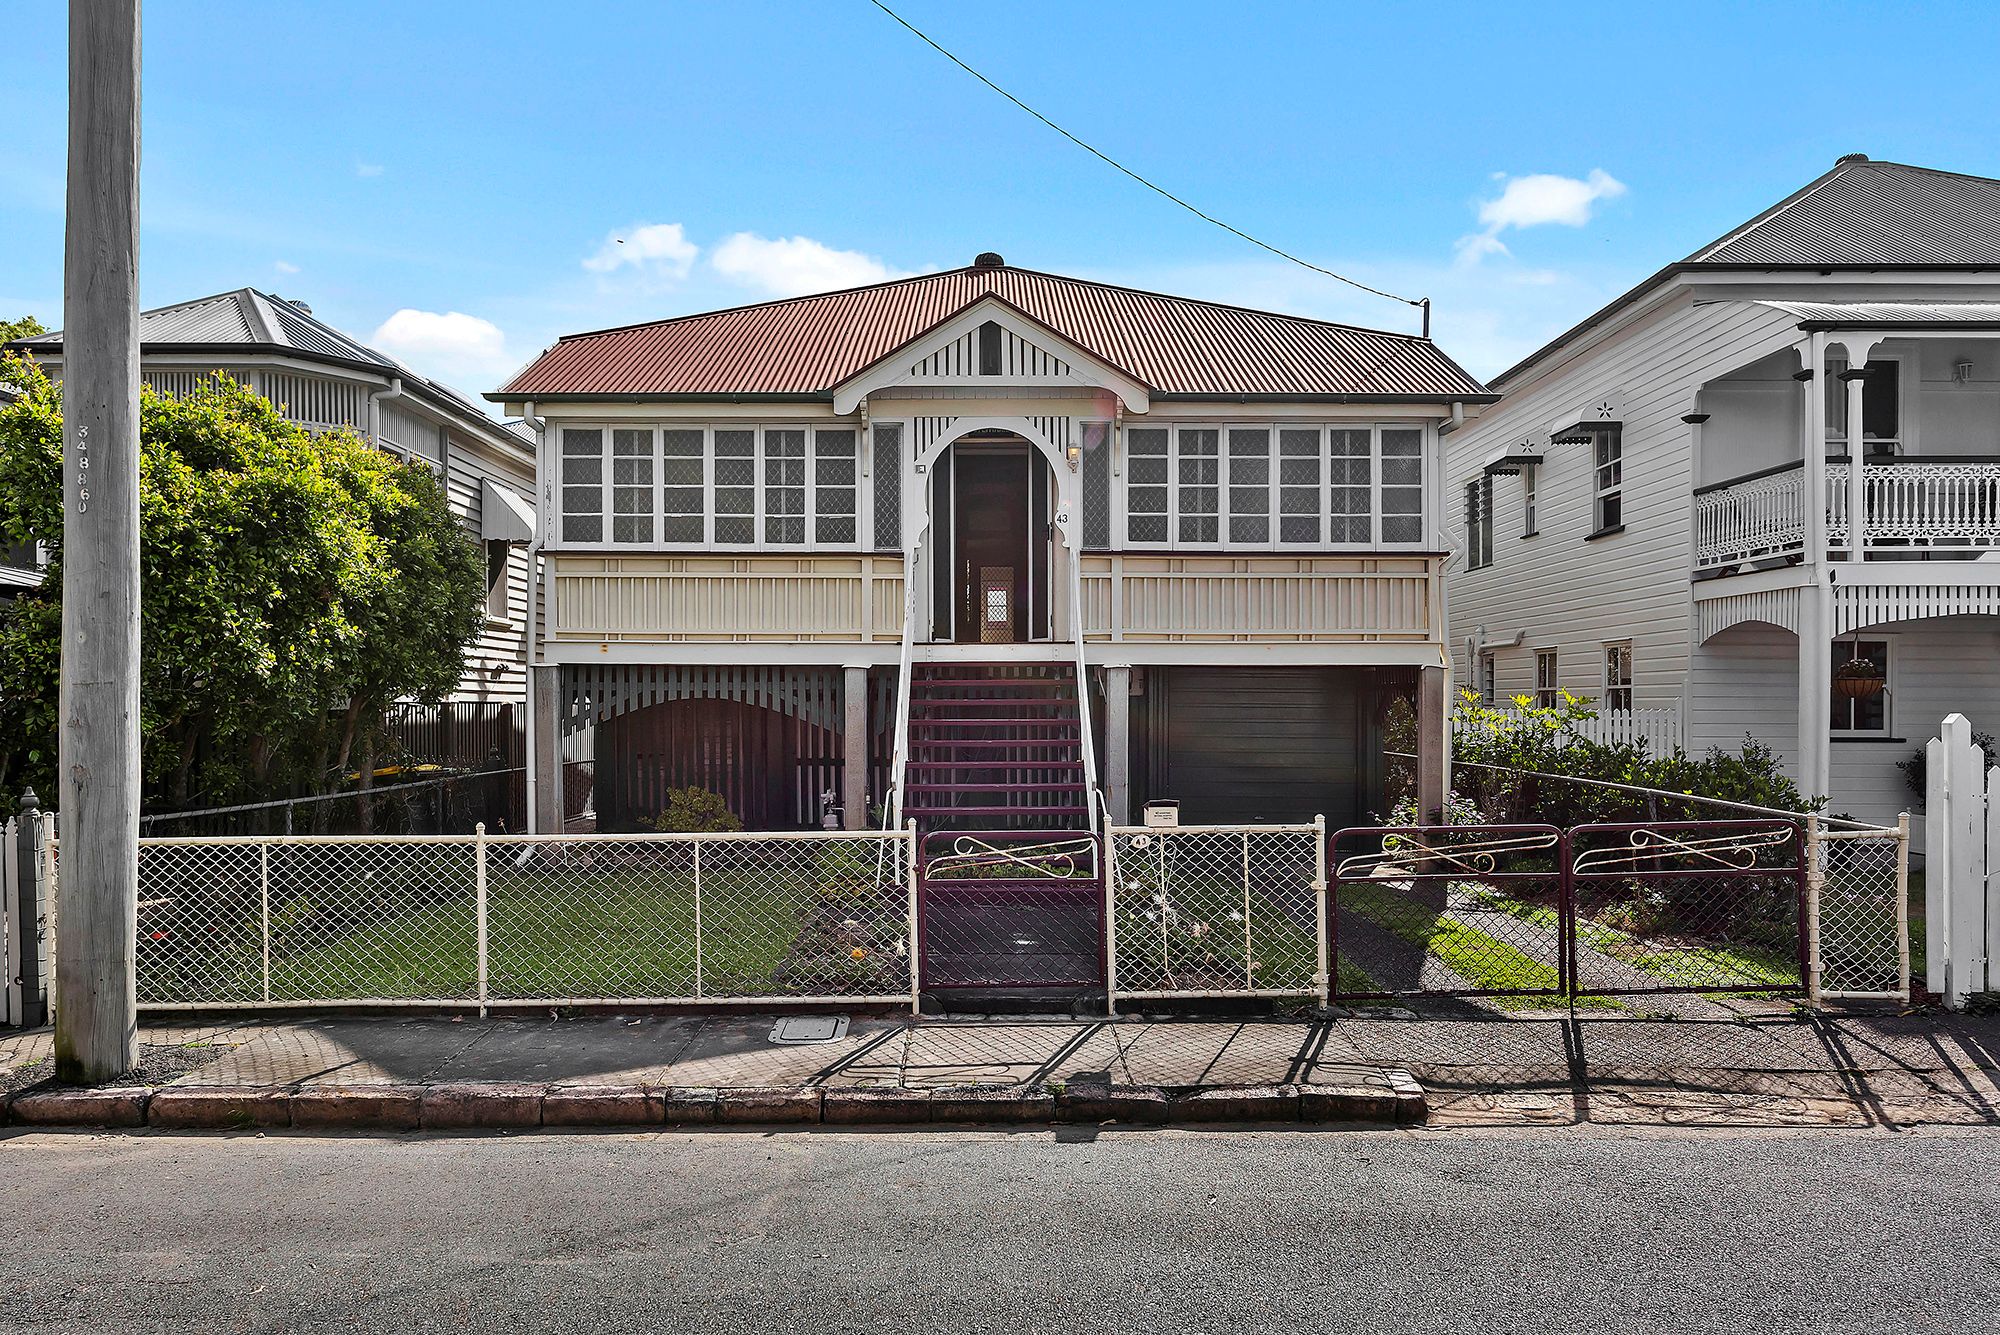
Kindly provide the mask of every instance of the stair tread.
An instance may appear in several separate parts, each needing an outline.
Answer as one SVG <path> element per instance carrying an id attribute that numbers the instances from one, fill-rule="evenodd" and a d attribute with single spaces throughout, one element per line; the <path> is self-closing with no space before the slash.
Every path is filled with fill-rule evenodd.
<path id="1" fill-rule="evenodd" d="M 1082 792 L 1088 787 L 1084 782 L 1028 782 L 1006 783 L 971 782 L 933 782 L 929 783 L 906 783 L 905 790 L 909 792 Z"/>
<path id="2" fill-rule="evenodd" d="M 1088 815 L 1089 807 L 1080 805 L 1011 806 L 966 806 L 905 803 L 905 811 L 913 814 L 920 813 L 938 816 L 1019 816 Z"/>

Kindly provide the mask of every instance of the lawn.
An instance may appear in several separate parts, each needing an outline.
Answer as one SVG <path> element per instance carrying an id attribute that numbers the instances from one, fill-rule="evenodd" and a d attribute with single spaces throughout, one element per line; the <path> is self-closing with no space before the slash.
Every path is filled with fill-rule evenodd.
<path id="1" fill-rule="evenodd" d="M 1576 925 L 1579 945 L 1667 982 L 1693 987 L 1737 986 L 1746 992 L 1799 985 L 1797 959 L 1739 944 L 1667 942 L 1640 937 L 1580 916 Z M 1484 887 L 1476 892 L 1482 904 L 1554 931 L 1559 927 L 1559 914 L 1553 906 L 1524 902 Z"/>
<path id="2" fill-rule="evenodd" d="M 1361 882 L 1341 884 L 1336 898 L 1340 908 L 1353 912 L 1434 956 L 1478 991 L 1549 994 L 1557 989 L 1561 978 L 1555 965 L 1532 958 L 1517 947 L 1424 904 L 1389 883 Z"/>

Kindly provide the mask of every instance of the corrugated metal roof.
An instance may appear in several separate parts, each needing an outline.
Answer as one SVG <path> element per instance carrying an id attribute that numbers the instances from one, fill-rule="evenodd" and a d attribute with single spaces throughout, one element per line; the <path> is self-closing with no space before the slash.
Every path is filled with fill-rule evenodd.
<path id="1" fill-rule="evenodd" d="M 546 399 L 569 395 L 824 394 L 990 293 L 1070 342 L 1164 395 L 1315 397 L 1469 398 L 1485 395 L 1484 387 L 1426 339 L 1204 302 L 1004 266 L 971 267 L 859 288 L 566 337 L 489 398 Z"/>
<path id="2" fill-rule="evenodd" d="M 524 447 L 531 444 L 518 423 L 497 423 L 484 409 L 450 387 L 421 374 L 332 327 L 291 301 L 247 287 L 140 313 L 141 351 L 170 351 L 176 346 L 217 350 L 240 348 L 244 354 L 280 352 L 310 360 L 341 362 L 403 379 L 406 386 L 487 429 L 502 432 Z M 15 342 L 30 350 L 59 351 L 64 340 L 61 330 Z"/>
<path id="3" fill-rule="evenodd" d="M 2000 180 L 1848 157 L 1808 187 L 1688 258 L 1692 264 L 1825 265 L 1831 267 L 1879 267 L 1939 265 L 2000 265 Z"/>
<path id="4" fill-rule="evenodd" d="M 1882 327 L 1905 326 L 1934 327 L 1960 325 L 2000 325 L 2000 302 L 1889 302 L 1835 303 L 1765 300 L 1756 304 L 1785 312 L 1806 325 L 1825 325 L 1843 327 Z"/>

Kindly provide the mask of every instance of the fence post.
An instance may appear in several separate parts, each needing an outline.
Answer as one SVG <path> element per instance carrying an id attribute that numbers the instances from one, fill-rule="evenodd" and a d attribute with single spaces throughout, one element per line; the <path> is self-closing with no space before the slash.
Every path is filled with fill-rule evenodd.
<path id="1" fill-rule="evenodd" d="M 489 977 L 488 966 L 487 840 L 485 823 L 481 822 L 475 825 L 475 876 L 477 996 L 479 1015 L 484 1018 L 488 1012 Z"/>
<path id="2" fill-rule="evenodd" d="M 1822 970 L 1821 959 L 1820 913 L 1824 874 L 1823 858 L 1824 846 L 1821 837 L 1820 818 L 1815 812 L 1805 817 L 1805 961 L 1807 1003 L 1814 1007 L 1820 1006 Z"/>
<path id="3" fill-rule="evenodd" d="M 1243 905 L 1245 952 L 1245 990 L 1256 990 L 1256 981 L 1254 967 L 1256 963 L 1253 936 L 1253 909 L 1250 867 L 1250 835 L 1247 829 L 1240 833 L 1241 849 L 1241 872 Z"/>
<path id="4" fill-rule="evenodd" d="M 1984 771 L 1983 754 L 1972 741 L 1970 722 L 1956 712 L 1944 720 L 1942 734 L 1944 805 L 1942 817 L 1944 856 L 1930 853 L 1932 875 L 1941 874 L 1941 917 L 1930 924 L 1931 975 L 1940 974 L 1947 1006 L 1962 1010 L 1971 994 L 1986 989 L 1986 897 L 1987 843 L 1991 826 L 1986 808 L 1990 776 Z M 1930 780 L 1934 792 L 1938 781 L 1934 771 Z"/>
<path id="5" fill-rule="evenodd" d="M 704 996 L 704 968 L 702 942 L 703 935 L 702 916 L 701 839 L 691 840 L 694 913 L 694 963 L 693 992 L 697 1001 Z"/>
<path id="6" fill-rule="evenodd" d="M 1317 981 L 1323 1005 L 1330 1007 L 1333 987 L 1332 970 L 1328 949 L 1329 894 L 1326 821 L 1323 813 L 1314 817 L 1315 869 L 1314 887 L 1316 910 Z"/>
<path id="7" fill-rule="evenodd" d="M 262 999 L 266 1004 L 271 1001 L 271 938 L 270 903 L 269 843 L 260 841 L 260 930 L 262 945 Z"/>
<path id="8" fill-rule="evenodd" d="M 1117 887 L 1118 883 L 1116 827 L 1108 819 L 1103 826 L 1103 937 L 1104 943 L 1107 1016 L 1115 1018 L 1118 981 L 1117 965 L 1118 953 L 1117 928 Z"/>
<path id="9" fill-rule="evenodd" d="M 30 788 L 23 792 L 15 828 L 14 864 L 15 868 L 17 959 L 20 1004 L 18 1020 L 22 1027 L 38 1027 L 48 1023 L 48 997 L 43 985 L 44 937 L 44 904 L 48 902 L 43 820 L 37 794 Z"/>
<path id="10" fill-rule="evenodd" d="M 1925 962 L 1925 989 L 1933 994 L 1942 994 L 1944 987 L 1946 935 L 1947 927 L 1944 910 L 1949 860 L 1949 789 L 1945 742 L 1939 737 L 1930 739 L 1926 747 L 1926 792 L 1925 796 L 1927 957 Z"/>
<path id="11" fill-rule="evenodd" d="M 1908 811 L 1899 812 L 1897 827 L 1898 832 L 1897 863 L 1895 882 L 1896 906 L 1895 910 L 1898 947 L 1898 987 L 1903 1001 L 1908 1002 L 1912 990 L 1908 879 L 1910 846 L 1910 816 Z"/>
<path id="12" fill-rule="evenodd" d="M 919 847 L 915 819 L 907 820 L 904 834 L 907 862 L 909 964 L 911 988 L 912 1015 L 921 1014 L 920 938 L 918 887 L 918 861 Z"/>

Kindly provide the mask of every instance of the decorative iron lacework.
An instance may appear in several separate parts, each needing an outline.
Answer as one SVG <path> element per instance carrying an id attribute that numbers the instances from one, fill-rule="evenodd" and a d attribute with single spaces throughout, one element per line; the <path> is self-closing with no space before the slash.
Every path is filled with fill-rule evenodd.
<path id="1" fill-rule="evenodd" d="M 1754 559 L 1803 549 L 1805 534 L 1804 470 L 1796 469 L 1702 494 L 1696 501 L 1697 563 L 1704 567 L 1731 565 Z"/>
<path id="2" fill-rule="evenodd" d="M 844 726 L 843 683 L 840 668 L 711 666 L 580 665 L 561 668 L 563 690 L 559 705 L 562 734 L 567 735 L 643 707 L 680 699 L 724 699 L 770 708 L 824 728 L 838 729 Z"/>

